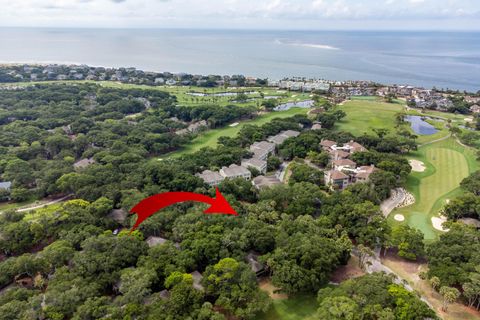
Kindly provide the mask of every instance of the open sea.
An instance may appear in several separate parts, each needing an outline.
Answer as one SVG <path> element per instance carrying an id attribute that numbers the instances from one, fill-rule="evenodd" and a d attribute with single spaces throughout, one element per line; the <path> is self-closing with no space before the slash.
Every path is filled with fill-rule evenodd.
<path id="1" fill-rule="evenodd" d="M 135 67 L 148 71 L 184 72 L 198 74 L 239 74 L 277 79 L 285 77 L 297 76 L 338 80 L 372 80 L 387 84 L 409 84 L 427 87 L 450 88 L 473 91 L 480 90 L 480 33 L 456 32 L 420 32 L 312 31 L 264 31 L 157 29 L 64 29 L 42 28 L 0 28 L 0 63 L 30 62 L 49 63 L 73 63 L 112 67 Z"/>

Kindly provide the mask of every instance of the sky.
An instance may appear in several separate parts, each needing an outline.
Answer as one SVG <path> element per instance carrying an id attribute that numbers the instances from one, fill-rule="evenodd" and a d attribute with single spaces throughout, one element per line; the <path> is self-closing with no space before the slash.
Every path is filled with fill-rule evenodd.
<path id="1" fill-rule="evenodd" d="M 83 28 L 87 27 L 124 28 L 194 28 L 209 29 L 214 28 L 253 29 L 361 30 L 455 30 L 480 31 L 480 0 L 474 0 L 253 0 L 0 0 L 0 26 L 45 27 L 74 27 Z"/>

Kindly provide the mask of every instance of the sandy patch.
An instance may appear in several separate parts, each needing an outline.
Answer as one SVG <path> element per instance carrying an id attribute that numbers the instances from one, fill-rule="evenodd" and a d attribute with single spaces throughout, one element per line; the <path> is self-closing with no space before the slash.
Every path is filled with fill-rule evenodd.
<path id="1" fill-rule="evenodd" d="M 288 298 L 288 295 L 283 293 L 276 293 L 276 291 L 280 289 L 276 287 L 271 283 L 271 280 L 267 278 L 264 278 L 260 280 L 259 284 L 259 288 L 263 291 L 267 292 L 268 294 L 273 300 L 286 299 Z"/>
<path id="2" fill-rule="evenodd" d="M 331 283 L 338 284 L 346 280 L 361 276 L 365 274 L 365 273 L 359 266 L 359 259 L 352 255 L 347 264 L 348 265 L 343 265 L 337 268 L 333 273 L 330 278 Z"/>
<path id="3" fill-rule="evenodd" d="M 234 123 L 233 123 L 228 126 L 233 127 L 234 127 L 238 125 L 240 123 L 236 122 Z"/>
<path id="4" fill-rule="evenodd" d="M 409 163 L 412 168 L 412 171 L 417 172 L 421 172 L 425 171 L 426 168 L 423 162 L 418 160 L 414 160 L 413 159 L 409 160 Z"/>
<path id="5" fill-rule="evenodd" d="M 464 118 L 464 121 L 467 122 L 473 122 L 473 118 L 469 118 L 471 117 L 467 118 Z"/>
<path id="6" fill-rule="evenodd" d="M 401 214 L 396 214 L 394 217 L 394 218 L 396 221 L 400 221 L 401 222 L 405 220 L 405 217 Z"/>
<path id="7" fill-rule="evenodd" d="M 297 95 L 292 95 L 292 99 L 293 98 L 297 97 Z"/>
<path id="8" fill-rule="evenodd" d="M 440 231 L 446 232 L 450 230 L 449 229 L 442 226 L 443 223 L 447 221 L 446 217 L 442 216 L 438 217 L 433 217 L 431 218 L 432 224 L 434 228 Z"/>
<path id="9" fill-rule="evenodd" d="M 446 204 L 449 204 L 450 203 L 450 199 L 446 199 Z"/>

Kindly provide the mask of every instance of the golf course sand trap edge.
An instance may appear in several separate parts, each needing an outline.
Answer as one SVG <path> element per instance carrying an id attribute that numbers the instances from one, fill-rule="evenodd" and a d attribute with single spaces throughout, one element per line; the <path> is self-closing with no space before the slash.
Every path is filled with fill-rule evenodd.
<path id="1" fill-rule="evenodd" d="M 394 217 L 395 220 L 401 222 L 405 220 L 405 217 L 401 214 L 396 214 Z"/>
<path id="2" fill-rule="evenodd" d="M 412 168 L 412 171 L 417 172 L 421 172 L 425 171 L 426 168 L 423 162 L 418 160 L 414 160 L 413 159 L 409 160 L 409 163 Z"/>
<path id="3" fill-rule="evenodd" d="M 446 217 L 442 216 L 438 217 L 432 217 L 431 219 L 433 227 L 437 230 L 445 232 L 449 231 L 449 229 L 442 226 L 443 223 L 447 221 Z"/>

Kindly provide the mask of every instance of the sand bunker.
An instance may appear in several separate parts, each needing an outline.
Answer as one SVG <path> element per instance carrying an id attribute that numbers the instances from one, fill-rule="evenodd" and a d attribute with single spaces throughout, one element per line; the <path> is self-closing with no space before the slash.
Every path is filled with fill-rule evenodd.
<path id="1" fill-rule="evenodd" d="M 233 123 L 228 126 L 233 127 L 234 127 L 240 124 L 238 122 L 234 122 L 236 123 Z"/>
<path id="2" fill-rule="evenodd" d="M 409 163 L 412 168 L 412 171 L 417 172 L 422 172 L 426 170 L 425 166 L 423 162 L 418 160 L 412 160 L 414 159 L 410 160 L 409 159 Z"/>
<path id="3" fill-rule="evenodd" d="M 400 221 L 401 222 L 405 220 L 405 217 L 401 214 L 396 214 L 394 217 L 394 218 L 396 221 Z"/>
<path id="4" fill-rule="evenodd" d="M 473 118 L 464 118 L 464 121 L 467 122 L 473 122 Z"/>
<path id="5" fill-rule="evenodd" d="M 432 224 L 434 228 L 440 231 L 444 231 L 445 232 L 449 231 L 449 229 L 442 226 L 443 223 L 447 221 L 446 217 L 442 216 L 438 217 L 433 217 L 431 218 Z"/>

